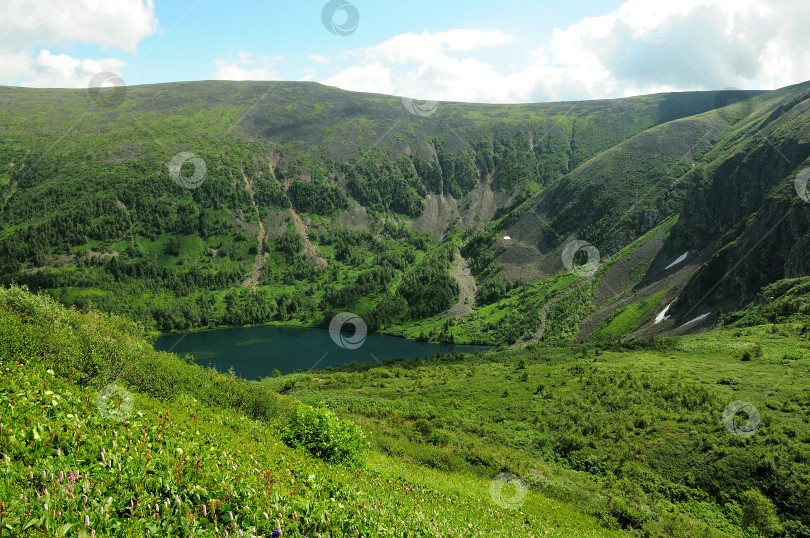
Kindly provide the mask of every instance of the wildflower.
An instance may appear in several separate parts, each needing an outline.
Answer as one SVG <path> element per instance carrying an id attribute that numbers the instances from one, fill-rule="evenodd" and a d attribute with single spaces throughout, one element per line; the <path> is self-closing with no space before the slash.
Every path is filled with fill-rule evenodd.
<path id="1" fill-rule="evenodd" d="M 91 538 L 95 538 L 96 532 L 95 530 L 91 530 Z"/>
<path id="2" fill-rule="evenodd" d="M 84 495 L 83 498 L 83 504 L 87 505 L 88 499 L 87 495 Z"/>
<path id="3" fill-rule="evenodd" d="M 46 504 L 48 503 L 44 504 L 44 510 L 47 511 L 48 511 L 49 507 L 48 509 L 48 504 Z"/>
<path id="4" fill-rule="evenodd" d="M 103 448 L 101 452 L 101 457 L 103 462 L 106 462 L 105 450 Z"/>
<path id="5" fill-rule="evenodd" d="M 90 525 L 90 520 L 89 515 L 85 515 L 85 524 L 88 528 Z"/>
<path id="6" fill-rule="evenodd" d="M 229 516 L 231 521 L 233 521 L 234 518 L 232 512 L 229 511 Z"/>
<path id="7" fill-rule="evenodd" d="M 100 514 L 103 515 L 104 515 L 104 506 L 100 507 Z"/>
<path id="8" fill-rule="evenodd" d="M 29 479 L 31 479 L 32 481 L 33 477 L 33 473 L 32 470 L 29 474 Z"/>
<path id="9" fill-rule="evenodd" d="M 207 506 L 205 505 L 203 505 L 203 516 L 206 517 L 207 517 Z"/>
<path id="10" fill-rule="evenodd" d="M 278 528 L 277 528 L 272 531 L 272 538 L 277 538 L 283 535 L 280 529 Z"/>
<path id="11" fill-rule="evenodd" d="M 59 476 L 59 481 L 61 484 L 64 480 L 64 472 L 62 471 L 60 471 Z"/>

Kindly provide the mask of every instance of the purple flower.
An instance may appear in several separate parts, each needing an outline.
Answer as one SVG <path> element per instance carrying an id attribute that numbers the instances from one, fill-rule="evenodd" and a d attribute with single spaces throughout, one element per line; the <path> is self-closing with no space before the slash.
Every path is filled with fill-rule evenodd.
<path id="1" fill-rule="evenodd" d="M 272 534 L 272 538 L 277 538 L 281 536 L 281 530 L 277 528 L 273 530 Z"/>
<path id="2" fill-rule="evenodd" d="M 64 472 L 62 471 L 60 471 L 59 476 L 59 481 L 60 483 L 64 481 Z"/>

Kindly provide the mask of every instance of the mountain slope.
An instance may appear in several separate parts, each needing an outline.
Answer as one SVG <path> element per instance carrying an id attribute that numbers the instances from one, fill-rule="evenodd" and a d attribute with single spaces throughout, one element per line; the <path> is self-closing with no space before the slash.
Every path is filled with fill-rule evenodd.
<path id="1" fill-rule="evenodd" d="M 413 102 L 390 96 L 346 92 L 310 83 L 199 82 L 130 87 L 125 94 L 101 94 L 100 100 L 80 91 L 0 88 L 0 163 L 0 269 L 5 283 L 18 282 L 47 291 L 67 304 L 90 305 L 123 314 L 164 331 L 253 323 L 325 324 L 336 311 L 351 310 L 367 319 L 370 329 L 435 340 L 513 344 L 539 339 L 566 341 L 587 337 L 597 322 L 659 292 L 669 264 L 685 251 L 701 254 L 686 261 L 691 270 L 663 295 L 655 313 L 680 296 L 671 309 L 677 316 L 653 331 L 673 331 L 706 295 L 706 309 L 738 308 L 775 278 L 807 274 L 802 254 L 807 210 L 800 202 L 780 226 L 791 230 L 777 254 L 745 255 L 788 208 L 769 199 L 791 193 L 771 191 L 777 180 L 794 178 L 805 155 L 805 84 L 773 92 L 694 92 L 586 102 L 506 105 Z M 566 271 L 561 254 L 572 239 L 593 243 L 604 265 L 590 282 Z M 636 245 L 630 258 L 619 259 L 621 251 L 676 216 L 678 224 L 653 246 Z M 736 264 L 738 273 L 717 285 L 717 275 Z M 741 290 L 729 283 L 757 272 Z M 741 232 L 753 214 L 758 223 L 754 231 Z M 755 178 L 763 169 L 776 171 L 772 178 Z M 470 266 L 471 278 L 458 279 L 463 266 Z M 614 278 L 621 266 L 633 278 Z M 723 303 L 732 294 L 742 301 Z"/>

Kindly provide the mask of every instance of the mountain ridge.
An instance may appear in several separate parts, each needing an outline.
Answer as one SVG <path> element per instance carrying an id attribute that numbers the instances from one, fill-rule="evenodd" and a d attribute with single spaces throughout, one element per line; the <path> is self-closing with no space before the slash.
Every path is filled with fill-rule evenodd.
<path id="1" fill-rule="evenodd" d="M 343 91 L 313 83 L 209 81 L 136 86 L 94 97 L 79 90 L 41 90 L 0 87 L 1 162 L 6 163 L 0 176 L 0 261 L 5 283 L 20 282 L 80 306 L 92 303 L 163 330 L 250 323 L 323 324 L 334 311 L 352 309 L 368 320 L 371 328 L 405 336 L 494 344 L 530 343 L 550 305 L 544 289 L 556 289 L 573 276 L 601 279 L 605 271 L 590 275 L 568 274 L 560 254 L 573 239 L 589 242 L 607 261 L 676 214 L 681 217 L 651 259 L 637 258 L 634 273 L 664 256 L 703 250 L 760 208 L 755 200 L 741 208 L 728 207 L 717 222 L 705 208 L 724 207 L 717 195 L 700 187 L 704 169 L 721 185 L 734 184 L 724 170 L 765 143 L 797 160 L 807 156 L 803 133 L 808 83 L 768 92 L 689 92 L 581 102 L 498 105 L 441 102 L 408 108 L 399 97 Z M 672 312 L 680 322 L 714 283 L 715 266 L 742 263 L 745 251 L 701 267 L 679 291 Z M 606 305 L 594 282 L 577 286 L 576 314 L 556 320 L 557 339 L 589 338 L 589 333 L 570 334 L 573 326 Z M 196 154 L 207 166 L 203 183 L 193 190 L 172 182 L 168 161 L 184 152 Z M 782 277 L 808 274 L 796 249 L 784 249 L 772 262 L 790 263 L 790 270 L 771 268 L 744 290 L 741 308 L 764 286 Z M 448 256 L 462 256 L 471 269 L 476 299 L 465 314 L 457 317 L 458 281 Z M 807 227 L 805 206 L 797 205 L 789 241 L 799 241 Z M 625 296 L 654 277 L 646 272 L 625 282 L 613 295 Z M 723 285 L 711 304 L 723 304 L 734 289 Z M 494 327 L 505 322 L 521 329 L 506 337 Z M 527 311 L 503 316 L 513 302 Z M 424 281 L 401 278 L 414 268 Z M 663 323 L 645 336 L 674 329 Z M 797 171 L 781 165 L 783 180 Z M 113 297 L 114 287 L 124 288 L 123 297 Z M 426 303 L 409 306 L 406 296 Z"/>

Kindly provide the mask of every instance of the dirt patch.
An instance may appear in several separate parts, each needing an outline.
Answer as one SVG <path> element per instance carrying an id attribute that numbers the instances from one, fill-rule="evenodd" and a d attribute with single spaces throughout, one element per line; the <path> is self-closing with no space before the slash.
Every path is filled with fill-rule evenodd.
<path id="1" fill-rule="evenodd" d="M 302 253 L 310 262 L 315 268 L 324 268 L 328 266 L 328 262 L 323 255 L 318 249 L 310 240 L 307 233 L 307 226 L 296 212 L 292 209 L 288 209 L 287 214 L 290 218 L 296 231 L 302 240 Z"/>
<path id="2" fill-rule="evenodd" d="M 454 260 L 452 270 L 452 276 L 458 283 L 460 292 L 458 302 L 448 310 L 449 314 L 459 317 L 472 313 L 477 289 L 475 280 L 471 272 L 468 261 L 459 254 L 457 254 Z"/>
<path id="3" fill-rule="evenodd" d="M 366 208 L 356 202 L 352 202 L 352 207 L 348 210 L 341 212 L 337 219 L 340 226 L 345 229 L 359 231 L 369 230 L 370 226 L 370 220 Z"/>

